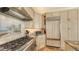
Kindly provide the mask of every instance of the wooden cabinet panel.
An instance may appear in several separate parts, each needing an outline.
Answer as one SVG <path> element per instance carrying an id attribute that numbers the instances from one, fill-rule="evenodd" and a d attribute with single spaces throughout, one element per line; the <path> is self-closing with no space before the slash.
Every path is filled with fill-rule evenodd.
<path id="1" fill-rule="evenodd" d="M 67 11 L 63 11 L 62 13 L 61 11 L 61 22 L 60 26 L 61 32 L 61 39 L 64 40 L 68 40 L 68 23 L 67 18 L 68 20 L 67 16 L 68 17 Z"/>
<path id="2" fill-rule="evenodd" d="M 77 15 L 78 17 L 77 13 L 77 9 L 71 9 L 73 10 L 64 11 L 60 13 L 61 15 L 61 24 L 60 25 L 61 29 L 60 27 L 61 31 L 61 47 L 64 48 L 64 40 L 77 40 Z"/>
<path id="3" fill-rule="evenodd" d="M 51 46 L 60 47 L 60 40 L 47 40 L 47 46 Z"/>
<path id="4" fill-rule="evenodd" d="M 78 26 L 78 35 L 77 33 L 78 37 L 78 41 L 79 39 L 79 7 L 78 9 L 78 20 L 77 24 L 78 22 L 77 28 Z"/>
<path id="5" fill-rule="evenodd" d="M 53 22 L 49 21 L 47 22 L 46 23 L 46 30 L 47 38 L 52 38 L 52 23 Z"/>
<path id="6" fill-rule="evenodd" d="M 42 15 L 35 13 L 34 20 L 33 19 L 34 23 L 34 27 L 38 29 L 42 28 L 43 26 L 43 20 Z"/>
<path id="7" fill-rule="evenodd" d="M 62 12 L 61 13 L 61 39 L 66 40 L 77 40 L 77 9 L 73 9 L 71 10 L 66 11 Z"/>
<path id="8" fill-rule="evenodd" d="M 47 38 L 51 38 L 51 40 L 49 39 L 47 39 L 46 45 L 51 46 L 58 47 L 62 46 L 59 44 L 61 44 L 61 40 L 57 40 L 55 39 L 60 39 L 60 18 L 61 20 L 59 12 L 54 12 L 52 13 L 46 14 L 46 32 Z M 53 39 L 54 39 L 54 40 L 53 41 Z"/>
<path id="9" fill-rule="evenodd" d="M 64 49 L 65 45 L 64 44 L 64 40 L 68 40 L 68 20 L 67 22 L 68 16 L 68 12 L 67 11 L 63 11 L 60 13 L 61 17 L 61 21 L 60 26 L 61 38 L 61 48 Z"/>
<path id="10" fill-rule="evenodd" d="M 53 36 L 52 34 L 53 38 L 58 39 L 60 39 L 60 20 L 57 21 L 55 21 L 52 23 L 53 31 L 52 29 L 53 32 Z"/>
<path id="11" fill-rule="evenodd" d="M 46 42 L 45 38 L 46 40 L 45 35 L 40 35 L 36 37 L 36 41 L 37 49 L 38 50 L 45 47 L 46 43 L 45 40 Z"/>
<path id="12" fill-rule="evenodd" d="M 46 30 L 47 38 L 60 39 L 60 18 L 56 19 L 58 17 L 54 17 L 54 19 L 52 16 L 50 20 L 50 16 L 48 19 L 47 17 L 46 24 Z"/>
<path id="13" fill-rule="evenodd" d="M 69 34 L 68 32 L 69 36 L 68 34 L 69 38 L 69 40 L 77 40 L 77 9 L 71 9 L 73 10 L 69 10 L 68 13 L 68 20 L 69 18 L 68 23 L 68 30 Z"/>

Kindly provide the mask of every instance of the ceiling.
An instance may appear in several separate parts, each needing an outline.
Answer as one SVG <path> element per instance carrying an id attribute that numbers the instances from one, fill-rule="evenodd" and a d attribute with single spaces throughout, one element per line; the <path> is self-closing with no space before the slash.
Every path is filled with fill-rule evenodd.
<path id="1" fill-rule="evenodd" d="M 40 14 L 42 14 L 52 12 L 65 10 L 75 8 L 77 7 L 33 7 L 34 11 Z"/>

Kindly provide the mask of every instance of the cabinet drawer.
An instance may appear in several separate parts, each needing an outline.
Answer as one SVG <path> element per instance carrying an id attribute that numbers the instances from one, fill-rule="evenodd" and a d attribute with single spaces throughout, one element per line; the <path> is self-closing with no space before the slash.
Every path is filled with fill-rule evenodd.
<path id="1" fill-rule="evenodd" d="M 60 47 L 60 41 L 58 40 L 47 40 L 47 45 L 50 46 Z"/>

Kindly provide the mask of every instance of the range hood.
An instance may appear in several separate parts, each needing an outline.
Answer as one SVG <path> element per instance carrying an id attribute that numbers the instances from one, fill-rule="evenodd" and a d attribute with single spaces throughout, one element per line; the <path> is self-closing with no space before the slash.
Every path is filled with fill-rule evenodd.
<path id="1" fill-rule="evenodd" d="M 15 17 L 24 21 L 29 21 L 33 19 L 31 17 L 26 15 L 23 13 L 21 12 L 23 11 L 16 8 L 12 7 L 14 8 L 2 7 L 0 8 L 0 12 L 4 13 L 10 16 Z"/>

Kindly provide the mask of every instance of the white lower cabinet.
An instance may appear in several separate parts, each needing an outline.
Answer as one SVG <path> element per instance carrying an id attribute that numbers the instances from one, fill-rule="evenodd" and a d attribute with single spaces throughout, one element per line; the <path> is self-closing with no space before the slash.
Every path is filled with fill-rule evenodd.
<path id="1" fill-rule="evenodd" d="M 38 35 L 36 39 L 36 47 L 37 45 L 36 49 L 38 50 L 45 47 L 46 46 L 45 41 L 45 35 Z"/>
<path id="2" fill-rule="evenodd" d="M 60 40 L 54 40 L 50 39 L 52 40 L 47 40 L 47 46 L 49 46 L 60 47 L 61 45 Z"/>

